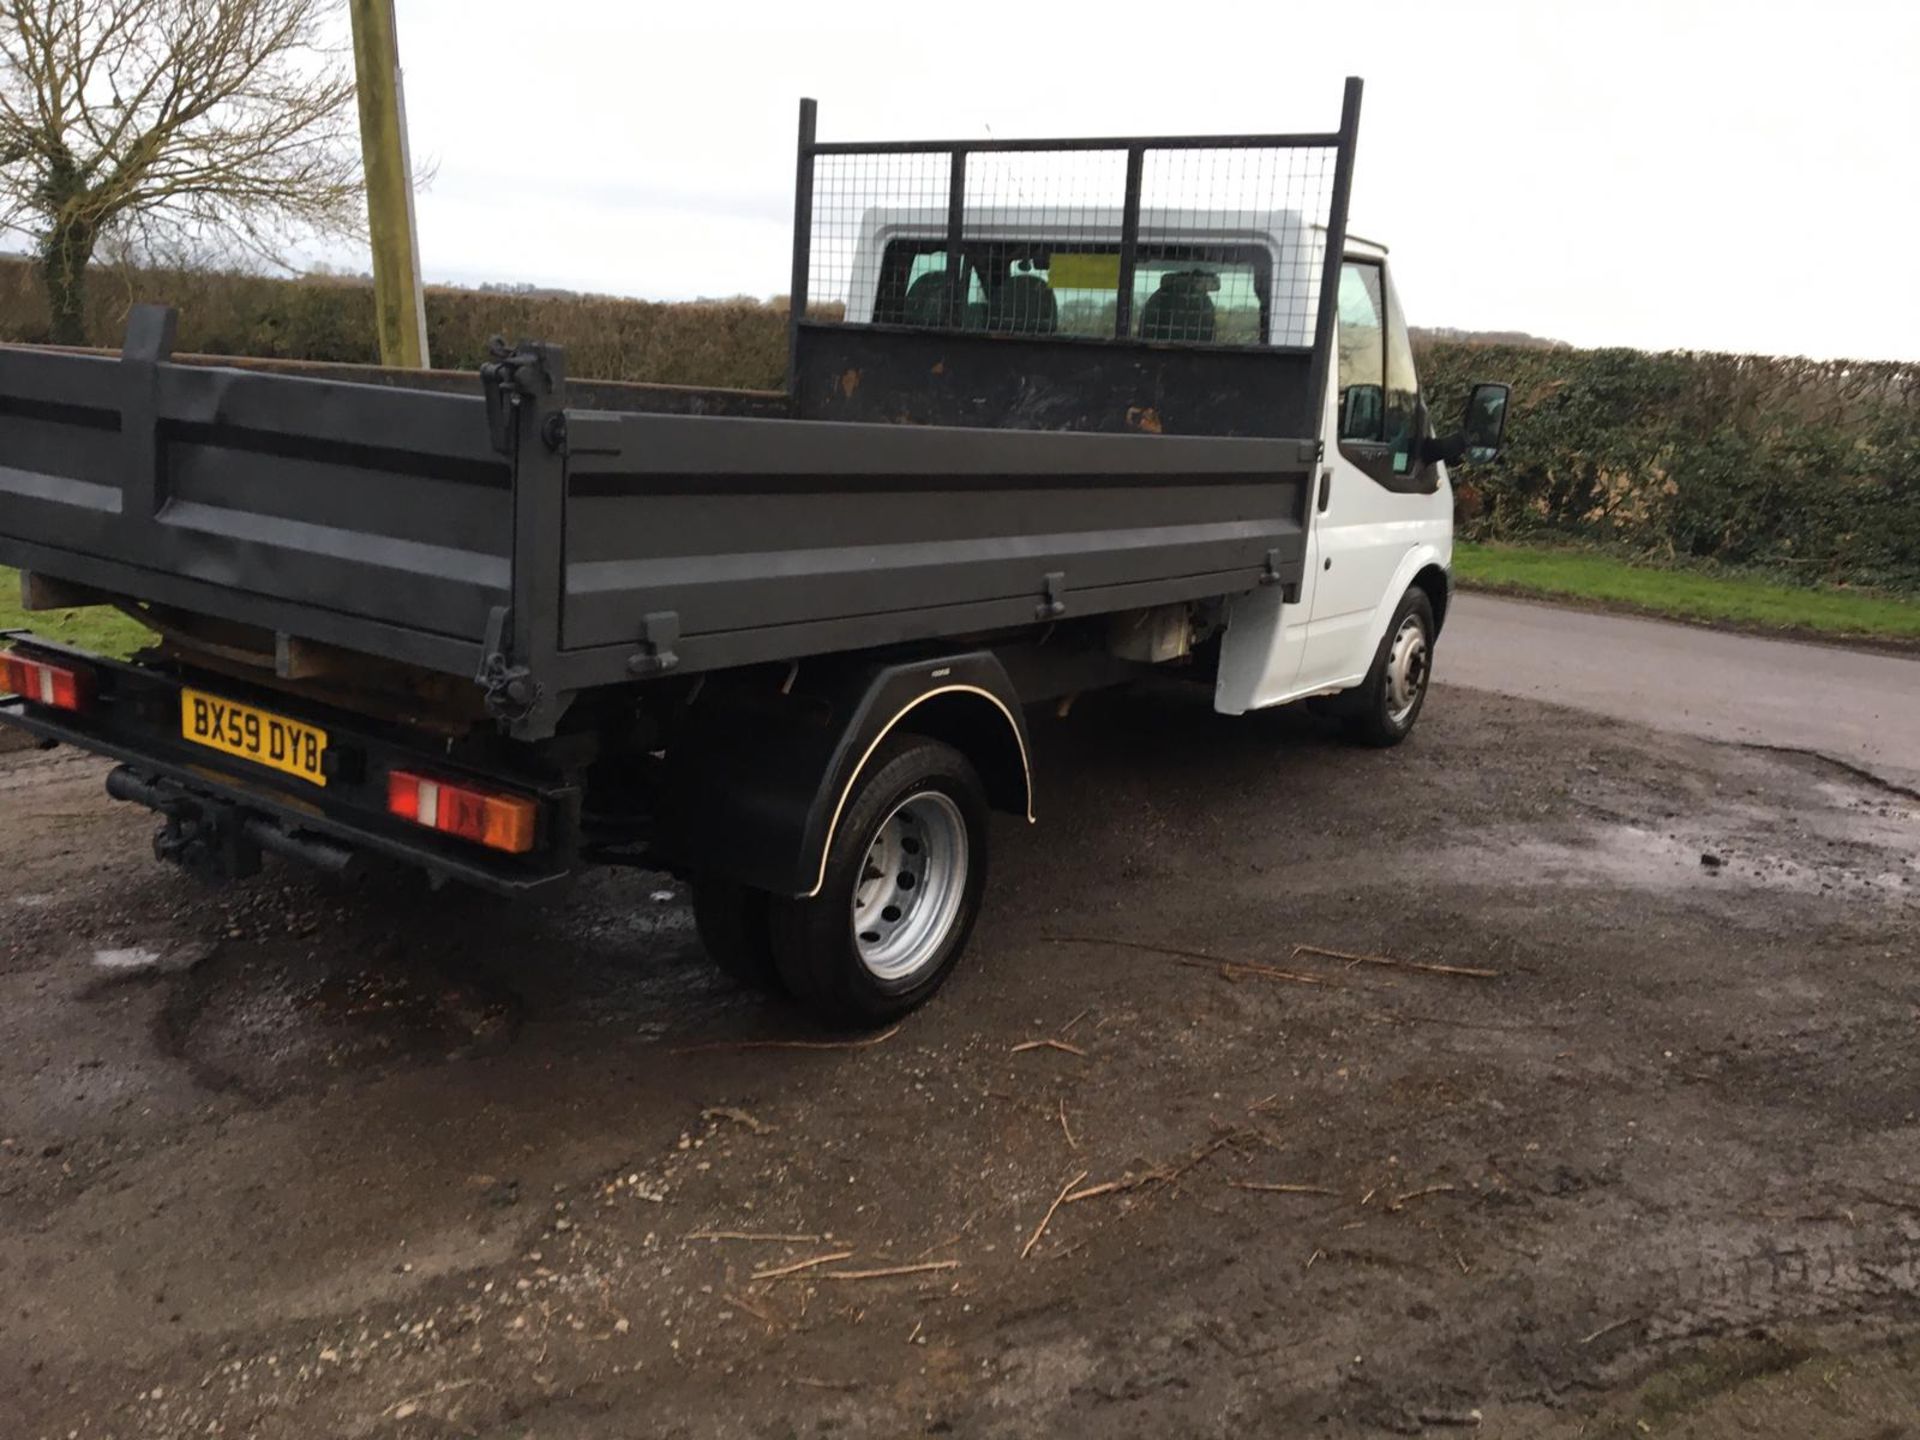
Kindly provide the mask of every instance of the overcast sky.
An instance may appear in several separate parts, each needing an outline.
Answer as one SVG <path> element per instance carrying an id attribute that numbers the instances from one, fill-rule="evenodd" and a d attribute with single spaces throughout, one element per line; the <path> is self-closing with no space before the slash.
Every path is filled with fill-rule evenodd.
<path id="1" fill-rule="evenodd" d="M 1129 6 L 1064 0 L 976 9 L 859 2 L 775 6 L 618 0 L 396 0 L 415 159 L 439 165 L 419 212 L 424 267 L 431 281 L 524 281 L 656 298 L 787 291 L 796 98 L 818 97 L 823 140 L 1334 129 L 1344 75 L 1367 80 L 1351 228 L 1390 243 L 1402 293 L 1415 324 L 1530 331 L 1575 342 L 1914 359 L 1920 347 L 1920 0 L 1677 0 L 1295 3 Z"/>

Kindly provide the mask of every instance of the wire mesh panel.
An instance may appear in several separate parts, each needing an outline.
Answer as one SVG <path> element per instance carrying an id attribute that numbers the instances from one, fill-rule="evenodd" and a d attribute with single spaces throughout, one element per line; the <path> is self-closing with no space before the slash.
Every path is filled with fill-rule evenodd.
<path id="1" fill-rule="evenodd" d="M 1121 151 L 984 152 L 967 157 L 960 239 L 970 302 L 960 328 L 1007 334 L 1112 336 L 1127 158 Z"/>
<path id="2" fill-rule="evenodd" d="M 942 244 L 947 229 L 953 156 L 937 152 L 821 154 L 813 158 L 813 207 L 807 230 L 809 246 L 807 309 L 810 318 L 909 323 L 904 284 L 888 297 L 879 297 L 880 268 L 887 242 L 881 235 L 922 236 Z M 924 324 L 944 323 L 940 315 L 918 312 L 911 319 Z"/>
<path id="3" fill-rule="evenodd" d="M 811 153 L 809 251 L 804 264 L 810 319 L 931 329 L 1198 345 L 1310 347 L 1314 341 L 1342 139 L 1341 135 L 1194 141 L 961 142 L 945 145 L 824 146 Z"/>
<path id="4" fill-rule="evenodd" d="M 1309 346 L 1313 343 L 1337 151 L 1332 146 L 1271 149 L 1214 147 L 1147 150 L 1143 157 L 1141 192 L 1141 243 L 1132 334 L 1147 339 L 1197 342 Z"/>

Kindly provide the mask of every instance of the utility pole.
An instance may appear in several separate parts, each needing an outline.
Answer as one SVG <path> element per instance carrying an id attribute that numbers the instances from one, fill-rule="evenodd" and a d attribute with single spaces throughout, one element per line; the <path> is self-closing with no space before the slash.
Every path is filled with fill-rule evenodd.
<path id="1" fill-rule="evenodd" d="M 429 363 L 403 84 L 398 55 L 394 0 L 350 0 L 358 99 L 375 286 L 376 324 L 381 364 L 404 368 L 426 368 Z"/>

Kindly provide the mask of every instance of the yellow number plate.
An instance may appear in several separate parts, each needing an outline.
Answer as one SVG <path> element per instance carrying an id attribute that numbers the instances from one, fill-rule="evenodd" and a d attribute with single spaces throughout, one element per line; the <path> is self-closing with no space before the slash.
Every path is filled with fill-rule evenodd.
<path id="1" fill-rule="evenodd" d="M 321 769 L 329 738 L 323 730 L 243 704 L 190 689 L 181 690 L 181 724 L 183 737 L 200 745 L 260 764 L 323 788 L 328 783 Z"/>

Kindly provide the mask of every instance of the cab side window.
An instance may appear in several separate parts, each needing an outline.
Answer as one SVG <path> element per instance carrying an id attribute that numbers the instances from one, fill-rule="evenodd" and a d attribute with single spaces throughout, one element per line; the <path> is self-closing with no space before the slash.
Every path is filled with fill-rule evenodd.
<path id="1" fill-rule="evenodd" d="M 1343 265 L 1338 300 L 1338 439 L 1343 456 L 1382 485 L 1398 490 L 1426 490 L 1427 468 L 1418 462 L 1420 411 L 1411 342 L 1403 317 L 1392 304 L 1381 265 L 1369 261 L 1349 261 Z"/>
<path id="2" fill-rule="evenodd" d="M 1340 441 L 1378 444 L 1382 438 L 1385 415 L 1385 308 L 1379 267 L 1348 262 L 1342 268 L 1338 301 L 1338 392 Z"/>

